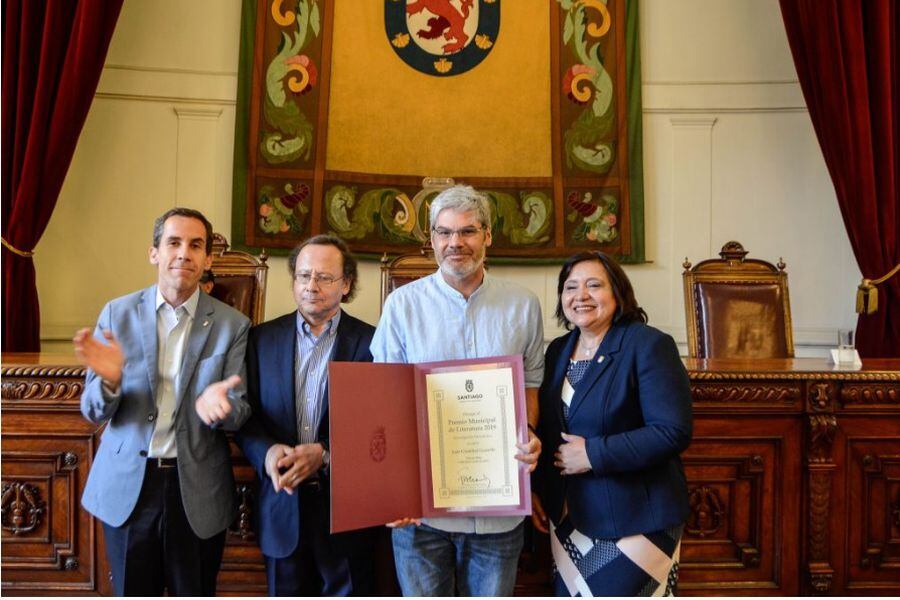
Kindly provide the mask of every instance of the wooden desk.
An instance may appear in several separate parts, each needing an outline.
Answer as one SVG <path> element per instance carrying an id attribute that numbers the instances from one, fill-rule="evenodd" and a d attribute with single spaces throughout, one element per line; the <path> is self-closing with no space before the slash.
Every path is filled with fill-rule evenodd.
<path id="1" fill-rule="evenodd" d="M 686 359 L 694 401 L 695 426 L 693 442 L 683 457 L 688 478 L 692 510 L 683 543 L 680 588 L 682 594 L 865 594 L 900 594 L 900 360 L 870 360 L 858 371 L 837 370 L 820 359 L 755 360 L 751 361 Z"/>
<path id="2" fill-rule="evenodd" d="M 695 417 L 694 441 L 684 455 L 692 506 L 683 541 L 680 592 L 684 595 L 900 594 L 900 360 L 866 361 L 862 371 L 837 371 L 819 359 L 739 361 L 685 359 L 692 381 Z M 7 594 L 64 594 L 111 593 L 99 524 L 79 507 L 79 500 L 101 430 L 80 417 L 79 404 L 84 372 L 69 355 L 2 355 L 2 593 Z M 235 447 L 233 455 L 241 512 L 229 530 L 219 589 L 222 594 L 265 595 L 264 571 L 250 526 L 253 507 L 253 473 Z M 523 558 L 516 593 L 546 594 L 549 569 L 546 537 L 534 536 L 534 551 Z"/>

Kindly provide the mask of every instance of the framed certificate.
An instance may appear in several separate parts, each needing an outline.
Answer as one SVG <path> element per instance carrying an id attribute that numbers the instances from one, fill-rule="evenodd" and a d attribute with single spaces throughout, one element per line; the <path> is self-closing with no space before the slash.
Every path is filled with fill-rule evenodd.
<path id="1" fill-rule="evenodd" d="M 515 459 L 516 444 L 528 440 L 522 356 L 497 357 L 415 364 L 329 363 L 329 416 L 330 420 L 332 533 L 376 525 L 405 517 L 472 516 L 505 516 L 526 515 L 531 513 L 530 479 L 526 465 Z"/>

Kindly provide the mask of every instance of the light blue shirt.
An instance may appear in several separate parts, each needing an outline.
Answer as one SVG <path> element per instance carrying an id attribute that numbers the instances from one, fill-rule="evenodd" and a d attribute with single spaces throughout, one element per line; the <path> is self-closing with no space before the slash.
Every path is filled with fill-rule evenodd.
<path id="1" fill-rule="evenodd" d="M 482 285 L 467 299 L 445 281 L 438 270 L 433 274 L 400 287 L 388 296 L 370 348 L 375 362 L 412 363 L 509 355 L 523 355 L 525 387 L 538 388 L 542 382 L 544 364 L 543 341 L 543 318 L 538 298 L 531 292 L 515 284 L 492 278 L 486 272 Z M 455 517 L 426 519 L 428 525 L 449 532 L 474 533 L 498 533 L 512 530 L 522 521 L 521 517 Z"/>

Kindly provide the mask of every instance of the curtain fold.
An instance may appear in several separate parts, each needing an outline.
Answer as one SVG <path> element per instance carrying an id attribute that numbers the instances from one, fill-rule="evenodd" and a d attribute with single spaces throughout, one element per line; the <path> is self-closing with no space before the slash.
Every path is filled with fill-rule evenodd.
<path id="1" fill-rule="evenodd" d="M 2 258 L 3 280 L 2 300 L 3 322 L 2 350 L 15 352 L 38 351 L 40 326 L 34 264 L 30 255 L 46 228 L 54 208 L 97 86 L 111 38 L 123 0 L 5 0 L 3 4 L 2 125 Z"/>
<path id="2" fill-rule="evenodd" d="M 897 34 L 900 27 L 900 2 L 893 0 L 779 0 L 794 61 L 813 125 L 835 188 L 840 209 L 859 268 L 865 278 L 875 279 L 884 275 L 900 262 L 900 124 L 898 57 Z M 857 347 L 862 357 L 900 357 L 900 278 L 895 277 L 879 286 L 879 310 L 871 315 L 860 314 L 857 324 Z M 854 297 L 848 289 L 848 306 Z M 826 294 L 827 282 L 823 282 L 822 291 Z"/>

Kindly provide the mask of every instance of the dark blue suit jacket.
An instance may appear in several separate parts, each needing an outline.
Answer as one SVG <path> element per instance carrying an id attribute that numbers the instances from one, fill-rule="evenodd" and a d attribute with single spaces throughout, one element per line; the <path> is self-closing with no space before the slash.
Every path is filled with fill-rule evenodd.
<path id="1" fill-rule="evenodd" d="M 574 526 L 583 533 L 595 538 L 614 538 L 664 529 L 684 522 L 689 512 L 686 481 L 679 455 L 690 443 L 692 434 L 692 413 L 689 381 L 674 342 L 669 335 L 641 323 L 613 325 L 604 337 L 593 363 L 575 389 L 566 426 L 562 411 L 561 391 L 569 360 L 579 335 L 577 330 L 554 340 L 547 349 L 544 381 L 540 391 L 540 421 L 538 434 L 544 446 L 535 480 L 536 488 L 548 515 L 559 524 L 565 501 Z M 561 431 L 584 437 L 593 472 L 572 476 L 562 476 L 559 469 L 552 464 L 561 440 Z"/>
<path id="2" fill-rule="evenodd" d="M 287 557 L 297 548 L 300 532 L 300 503 L 298 494 L 276 493 L 265 470 L 265 455 L 275 442 L 293 446 L 299 443 L 296 427 L 295 397 L 296 311 L 252 328 L 250 332 L 246 356 L 248 401 L 253 412 L 236 437 L 245 455 L 256 471 L 260 481 L 259 499 L 255 516 L 260 547 L 264 555 L 275 558 Z M 372 362 L 372 357 L 369 348 L 375 328 L 343 311 L 341 316 L 330 361 Z M 318 434 L 319 441 L 328 448 L 328 414 L 326 405 Z M 338 545 L 355 543 L 354 532 L 334 536 L 332 541 Z M 326 477 L 322 483 L 327 491 L 328 482 Z M 327 387 L 324 401 L 328 401 Z"/>

